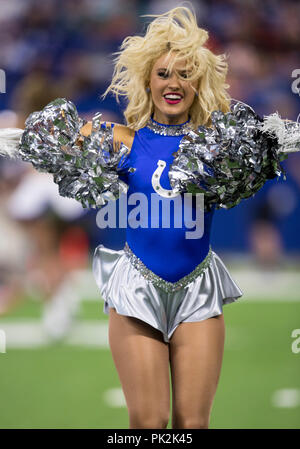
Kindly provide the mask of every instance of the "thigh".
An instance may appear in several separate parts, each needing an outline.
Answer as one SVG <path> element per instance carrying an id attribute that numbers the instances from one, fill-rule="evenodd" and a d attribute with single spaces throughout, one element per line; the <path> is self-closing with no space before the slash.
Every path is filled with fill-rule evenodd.
<path id="1" fill-rule="evenodd" d="M 223 314 L 198 322 L 187 322 L 181 323 L 175 331 L 170 341 L 170 359 L 172 382 L 173 404 L 173 426 L 181 428 L 193 428 L 208 427 L 210 413 L 220 374 L 224 349 L 225 333 L 225 327 Z"/>
<path id="2" fill-rule="evenodd" d="M 170 397 L 169 374 L 169 346 L 163 340 L 161 332 L 139 319 L 118 314 L 114 308 L 110 308 L 109 319 L 109 342 L 114 362 L 118 373 L 128 408 L 130 416 L 140 416 L 140 421 L 157 422 L 169 420 Z"/>

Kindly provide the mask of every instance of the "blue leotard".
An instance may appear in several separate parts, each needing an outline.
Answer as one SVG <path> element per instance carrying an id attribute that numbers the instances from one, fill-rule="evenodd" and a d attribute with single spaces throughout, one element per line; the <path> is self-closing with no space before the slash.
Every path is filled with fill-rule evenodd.
<path id="1" fill-rule="evenodd" d="M 171 154 L 177 151 L 182 136 L 164 136 L 156 133 L 148 126 L 136 131 L 130 153 L 126 158 L 120 177 L 128 185 L 127 200 L 134 193 L 142 192 L 147 199 L 148 210 L 145 221 L 142 215 L 135 217 L 144 225 L 135 228 L 131 226 L 130 212 L 137 208 L 141 201 L 138 201 L 134 204 L 127 204 L 128 224 L 126 231 L 126 239 L 131 250 L 149 269 L 162 278 L 170 282 L 175 282 L 193 271 L 196 267 L 208 255 L 210 240 L 210 232 L 214 208 L 209 212 L 204 212 L 204 231 L 201 238 L 186 238 L 186 232 L 192 232 L 196 228 L 187 227 L 183 218 L 183 207 L 175 209 L 176 213 L 170 213 L 170 228 L 162 227 L 163 218 L 162 213 L 163 207 L 160 207 L 158 216 L 154 216 L 157 209 L 151 208 L 151 196 L 155 196 L 166 206 L 170 202 L 171 212 L 175 211 L 173 200 L 159 195 L 154 189 L 151 181 L 153 173 L 157 168 L 157 163 L 160 159 L 166 162 L 166 166 L 160 177 L 160 185 L 166 189 L 171 189 L 168 174 L 169 167 L 175 157 Z M 196 202 L 194 196 L 191 205 L 192 220 L 196 219 Z M 174 220 L 180 220 L 181 228 L 175 227 Z M 159 224 L 157 228 L 151 227 L 151 220 Z M 129 167 L 133 167 L 135 171 L 128 171 Z M 184 201 L 183 194 L 181 194 L 182 206 Z"/>

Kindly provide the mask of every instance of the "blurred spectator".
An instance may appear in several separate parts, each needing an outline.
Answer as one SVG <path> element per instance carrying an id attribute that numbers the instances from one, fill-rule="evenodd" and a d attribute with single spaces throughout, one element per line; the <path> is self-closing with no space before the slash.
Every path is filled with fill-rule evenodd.
<path id="1" fill-rule="evenodd" d="M 75 103 L 82 117 L 90 120 L 96 111 L 103 112 L 103 119 L 123 123 L 122 111 L 125 104 L 122 100 L 120 105 L 110 96 L 101 102 L 101 96 L 110 81 L 113 68 L 113 54 L 126 36 L 143 33 L 151 18 L 139 16 L 143 14 L 159 14 L 183 3 L 176 0 L 162 2 L 155 0 L 66 0 L 26 1 L 18 0 L 0 1 L 0 68 L 6 71 L 6 93 L 0 95 L 0 127 L 24 126 L 24 121 L 31 112 L 42 109 L 48 102 L 58 97 L 68 98 Z M 188 2 L 193 6 L 198 18 L 198 24 L 210 32 L 208 45 L 215 53 L 227 53 L 229 66 L 228 82 L 231 96 L 249 104 L 261 115 L 277 111 L 284 117 L 296 120 L 300 110 L 300 96 L 291 92 L 292 71 L 300 67 L 300 3 L 296 0 L 267 0 L 263 2 L 256 0 L 201 0 Z M 271 192 L 279 193 L 277 180 L 268 181 L 266 186 L 251 199 L 232 210 L 219 212 L 214 219 L 215 248 L 244 251 L 252 249 L 258 258 L 267 262 L 273 258 L 276 264 L 282 251 L 300 251 L 300 240 L 297 235 L 300 212 L 298 183 L 293 163 L 286 162 L 287 176 L 286 186 L 295 194 L 293 213 L 279 216 L 270 205 Z M 103 239 L 110 240 L 107 232 L 95 228 L 95 211 L 85 211 L 84 229 L 88 230 L 88 237 L 93 246 Z M 17 176 L 0 184 L 0 201 L 3 206 L 9 189 L 16 189 Z M 55 255 L 59 258 L 60 251 L 72 259 L 69 242 L 77 238 L 71 233 L 60 250 Z M 9 173 L 8 164 L 0 159 L 0 168 Z M 4 208 L 1 212 L 2 223 L 9 221 Z M 18 226 L 14 223 L 15 235 L 22 235 Z M 46 230 L 46 223 L 49 218 L 46 212 L 47 220 L 38 224 Z M 117 245 L 118 239 L 115 231 L 112 238 Z M 41 198 L 36 198 L 36 208 L 40 205 Z M 250 223 L 256 223 L 250 232 Z M 248 235 L 252 236 L 249 244 Z"/>

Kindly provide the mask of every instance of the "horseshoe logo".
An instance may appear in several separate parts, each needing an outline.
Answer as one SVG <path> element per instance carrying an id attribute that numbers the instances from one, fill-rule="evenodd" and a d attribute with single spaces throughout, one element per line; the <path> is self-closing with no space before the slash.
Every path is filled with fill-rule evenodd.
<path id="1" fill-rule="evenodd" d="M 162 173 L 166 166 L 166 162 L 162 160 L 158 160 L 157 164 L 158 166 L 156 170 L 154 171 L 151 179 L 152 185 L 156 193 L 157 193 L 161 196 L 168 198 L 174 197 L 178 196 L 178 193 L 176 193 L 171 189 L 172 190 L 164 189 L 160 184 L 160 178 Z"/>

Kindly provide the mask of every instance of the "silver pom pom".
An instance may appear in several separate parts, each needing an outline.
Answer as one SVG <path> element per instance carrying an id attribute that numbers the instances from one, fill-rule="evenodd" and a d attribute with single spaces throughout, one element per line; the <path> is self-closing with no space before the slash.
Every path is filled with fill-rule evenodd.
<path id="1" fill-rule="evenodd" d="M 182 140 L 169 171 L 170 183 L 174 191 L 180 192 L 187 191 L 193 193 L 205 193 L 205 209 L 209 211 L 214 202 L 217 208 L 224 208 L 228 209 L 238 204 L 241 200 L 252 196 L 263 186 L 267 179 L 271 179 L 285 173 L 279 162 L 288 156 L 278 152 L 278 143 L 277 139 L 263 133 L 260 126 L 262 120 L 251 107 L 242 103 L 232 105 L 230 112 L 226 113 L 215 111 L 211 114 L 212 124 L 210 128 L 201 126 L 195 131 L 189 132 Z"/>
<path id="2" fill-rule="evenodd" d="M 66 99 L 60 98 L 51 102 L 41 111 L 32 113 L 26 121 L 26 127 L 21 140 L 19 152 L 23 160 L 31 162 L 36 169 L 53 174 L 54 182 L 58 184 L 60 195 L 80 201 L 83 207 L 98 208 L 111 199 L 117 199 L 120 194 L 127 191 L 127 185 L 118 178 L 118 171 L 122 166 L 125 157 L 129 151 L 125 145 L 121 145 L 119 151 L 115 152 L 113 146 L 113 132 L 111 128 L 102 127 L 100 121 L 101 114 L 96 114 L 92 121 L 92 133 L 86 137 L 80 134 L 81 127 L 87 122 L 79 117 L 75 105 Z M 77 144 L 80 136 L 82 140 L 82 147 Z"/>

